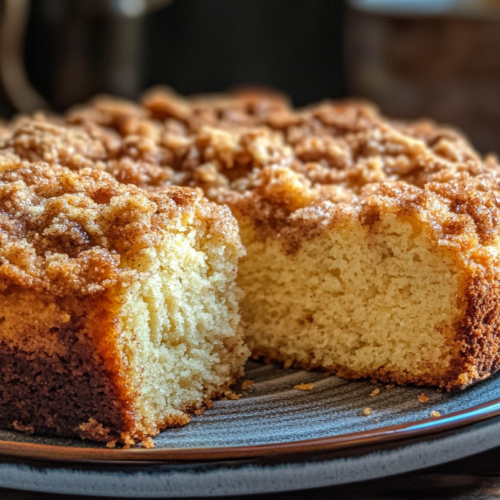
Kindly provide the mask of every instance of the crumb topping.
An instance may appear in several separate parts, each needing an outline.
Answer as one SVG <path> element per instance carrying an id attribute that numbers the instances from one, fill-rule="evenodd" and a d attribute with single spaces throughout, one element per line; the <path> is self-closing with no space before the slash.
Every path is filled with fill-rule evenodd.
<path id="1" fill-rule="evenodd" d="M 482 159 L 459 133 L 438 127 L 428 121 L 405 123 L 386 119 L 371 105 L 354 101 L 321 103 L 301 109 L 294 109 L 282 95 L 248 90 L 230 95 L 184 99 L 166 90 L 155 90 L 145 95 L 141 104 L 101 97 L 84 106 L 71 110 L 63 117 L 36 116 L 21 119 L 6 128 L 11 132 L 0 134 L 0 169 L 22 167 L 27 162 L 41 161 L 78 170 L 88 167 L 110 173 L 121 183 L 132 184 L 155 191 L 174 185 L 200 187 L 210 199 L 229 205 L 234 212 L 250 219 L 261 237 L 278 236 L 289 253 L 295 251 L 304 239 L 317 237 L 329 225 L 354 214 L 368 223 L 375 223 L 383 211 L 412 212 L 431 218 L 437 238 L 447 244 L 471 248 L 490 245 L 498 239 L 500 187 L 498 179 L 499 165 L 493 157 Z"/>
<path id="2" fill-rule="evenodd" d="M 159 194 L 120 184 L 107 174 L 96 170 L 84 169 L 78 175 L 64 168 L 51 168 L 42 164 L 0 172 L 0 290 L 15 286 L 49 292 L 57 296 L 70 290 L 77 294 L 90 294 L 139 278 L 140 272 L 124 265 L 124 261 L 145 252 L 160 241 L 169 227 L 173 229 L 194 210 L 204 210 L 208 216 L 213 211 L 223 216 L 219 224 L 235 230 L 229 214 L 222 208 L 211 205 L 202 199 L 201 193 L 191 189 L 173 187 Z"/>
<path id="3" fill-rule="evenodd" d="M 460 134 L 425 121 L 406 123 L 386 119 L 371 105 L 354 101 L 321 103 L 301 109 L 292 108 L 286 98 L 276 93 L 248 90 L 230 95 L 184 99 L 167 90 L 153 90 L 144 96 L 141 105 L 107 97 L 97 98 L 87 105 L 71 110 L 63 117 L 42 116 L 24 117 L 5 127 L 0 137 L 0 170 L 23 167 L 28 162 L 44 162 L 77 170 L 91 168 L 108 172 L 122 183 L 135 185 L 157 191 L 172 185 L 200 187 L 211 200 L 227 204 L 236 212 L 249 218 L 263 238 L 278 234 L 287 251 L 294 252 L 304 239 L 317 237 L 332 222 L 354 213 L 372 224 L 383 210 L 423 212 L 429 210 L 439 239 L 472 247 L 477 243 L 487 245 L 498 238 L 499 199 L 498 164 L 494 158 L 482 159 Z"/>

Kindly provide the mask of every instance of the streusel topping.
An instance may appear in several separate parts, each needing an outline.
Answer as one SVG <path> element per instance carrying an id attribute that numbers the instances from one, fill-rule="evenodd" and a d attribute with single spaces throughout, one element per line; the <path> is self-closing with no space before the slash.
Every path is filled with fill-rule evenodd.
<path id="1" fill-rule="evenodd" d="M 236 228 L 228 210 L 204 201 L 200 191 L 186 188 L 172 187 L 161 193 L 153 193 L 119 183 L 108 174 L 93 169 L 83 169 L 77 174 L 64 167 L 35 165 L 0 172 L 0 289 L 14 286 L 49 291 L 55 295 L 71 290 L 75 293 L 88 294 L 137 278 L 139 272 L 123 266 L 123 260 L 131 259 L 159 243 L 167 231 L 179 231 L 195 211 L 204 216 L 214 231 L 221 231 L 224 225 L 227 231 L 236 233 Z"/>
<path id="2" fill-rule="evenodd" d="M 99 98 L 85 106 L 71 110 L 63 119 L 39 116 L 11 124 L 11 135 L 1 134 L 0 165 L 22 166 L 27 161 L 41 161 L 78 170 L 89 167 L 108 172 L 120 182 L 158 191 L 172 185 L 201 187 L 208 197 L 252 218 L 264 237 L 271 232 L 287 233 L 294 227 L 303 229 L 303 234 L 316 235 L 320 227 L 325 227 L 325 217 L 334 218 L 357 207 L 390 204 L 387 192 L 394 192 L 399 204 L 431 211 L 441 234 L 452 234 L 465 226 L 483 242 L 491 241 L 496 231 L 499 166 L 494 158 L 482 159 L 459 133 L 438 127 L 428 121 L 409 123 L 395 122 L 382 117 L 373 106 L 359 102 L 325 102 L 302 109 L 293 109 L 285 98 L 276 94 L 249 91 L 230 95 L 185 99 L 163 90 L 149 92 L 140 104 L 109 98 Z M 298 228 L 293 241 L 301 240 Z"/>

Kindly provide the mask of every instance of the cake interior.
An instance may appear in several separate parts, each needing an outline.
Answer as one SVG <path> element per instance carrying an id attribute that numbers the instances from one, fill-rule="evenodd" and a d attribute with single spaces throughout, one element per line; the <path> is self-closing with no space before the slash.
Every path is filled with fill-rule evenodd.
<path id="1" fill-rule="evenodd" d="M 242 307 L 242 318 L 246 327 L 247 341 L 254 355 L 300 367 L 310 368 L 319 367 L 351 378 L 376 377 L 402 383 L 415 382 L 438 383 L 459 348 L 454 339 L 458 323 L 465 313 L 465 306 L 461 302 L 463 278 L 451 255 L 440 248 L 422 224 L 408 218 L 386 213 L 375 225 L 363 225 L 354 213 L 332 224 L 317 237 L 303 240 L 297 251 L 286 251 L 279 237 L 259 237 L 250 220 L 241 219 L 242 239 L 247 249 L 247 255 L 240 264 L 239 283 L 245 292 Z"/>
<path id="2" fill-rule="evenodd" d="M 238 327 L 238 302 L 239 294 L 234 285 L 236 271 L 231 249 L 204 228 L 205 222 L 199 219 L 186 231 L 169 234 L 159 246 L 123 264 L 148 272 L 149 279 L 131 285 L 117 305 L 118 329 L 121 333 L 120 346 L 130 379 L 138 389 L 135 405 L 135 412 L 144 427 L 156 426 L 161 428 L 176 422 L 181 423 L 189 421 L 183 411 L 201 407 L 203 403 L 229 389 L 241 373 L 242 360 L 247 353 L 235 331 Z"/>

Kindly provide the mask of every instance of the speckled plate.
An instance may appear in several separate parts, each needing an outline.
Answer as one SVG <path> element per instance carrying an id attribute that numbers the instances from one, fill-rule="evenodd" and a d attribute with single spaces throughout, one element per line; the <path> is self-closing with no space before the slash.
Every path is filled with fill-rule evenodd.
<path id="1" fill-rule="evenodd" d="M 494 376 L 462 392 L 438 393 L 433 389 L 392 387 L 362 382 L 352 382 L 318 373 L 281 369 L 255 362 L 248 362 L 245 378 L 256 382 L 237 400 L 217 401 L 213 409 L 193 419 L 191 425 L 167 430 L 155 439 L 155 449 L 108 449 L 101 445 L 79 440 L 32 436 L 6 430 L 0 430 L 0 454 L 6 457 L 0 467 L 0 486 L 66 493 L 129 496 L 124 489 L 125 480 L 116 480 L 124 471 L 129 479 L 135 474 L 147 474 L 141 496 L 158 496 L 160 484 L 171 494 L 179 496 L 199 496 L 285 490 L 346 482 L 346 478 L 333 477 L 324 472 L 349 460 L 357 460 L 356 473 L 350 472 L 350 481 L 390 474 L 386 466 L 380 471 L 372 464 L 368 470 L 360 469 L 359 460 L 366 460 L 375 453 L 394 454 L 420 446 L 430 446 L 429 450 L 407 459 L 398 458 L 395 471 L 400 472 L 459 458 L 500 444 L 500 407 L 500 376 Z M 313 483 L 303 478 L 298 486 L 294 478 L 284 479 L 296 467 L 312 467 L 321 473 Z M 256 480 L 246 489 L 232 487 L 230 477 L 240 477 L 246 467 L 253 471 L 249 476 Z M 100 476 L 91 480 L 92 485 L 101 484 L 102 490 L 86 492 L 90 485 L 86 480 L 77 487 L 79 480 L 63 481 L 61 474 L 74 474 L 81 479 L 87 474 Z M 204 487 L 194 478 L 209 474 L 221 486 Z M 273 470 L 279 485 L 270 485 L 269 466 Z M 57 488 L 43 483 L 49 476 L 57 479 Z M 311 390 L 294 389 L 297 384 L 314 384 Z M 423 404 L 418 397 L 423 393 L 429 400 Z M 34 467 L 26 465 L 26 459 L 39 463 Z M 258 480 L 260 470 L 267 479 Z M 451 444 L 436 446 L 440 440 Z M 439 412 L 439 417 L 431 417 L 431 412 Z M 370 408 L 370 415 L 364 415 L 365 408 Z"/>

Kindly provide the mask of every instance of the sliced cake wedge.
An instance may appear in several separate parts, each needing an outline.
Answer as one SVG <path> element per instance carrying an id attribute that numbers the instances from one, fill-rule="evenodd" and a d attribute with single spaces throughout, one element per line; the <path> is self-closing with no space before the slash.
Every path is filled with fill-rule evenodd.
<path id="1" fill-rule="evenodd" d="M 198 190 L 174 187 L 160 193 L 149 193 L 133 186 L 121 185 L 106 173 L 88 169 L 75 173 L 66 169 L 33 164 L 0 173 L 0 425 L 28 432 L 80 437 L 112 443 L 117 441 L 127 445 L 150 438 L 166 427 L 188 423 L 190 412 L 210 406 L 213 398 L 223 395 L 241 374 L 248 352 L 241 339 L 238 309 L 239 291 L 235 283 L 238 259 L 243 254 L 236 223 L 228 209 L 205 201 Z"/>

